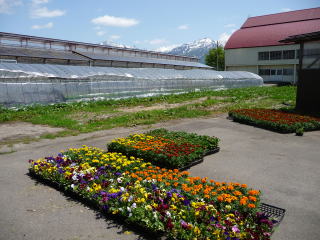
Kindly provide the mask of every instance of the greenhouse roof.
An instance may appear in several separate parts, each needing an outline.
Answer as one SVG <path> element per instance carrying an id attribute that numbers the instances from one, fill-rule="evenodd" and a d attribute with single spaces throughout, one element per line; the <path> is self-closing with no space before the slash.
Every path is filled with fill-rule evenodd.
<path id="1" fill-rule="evenodd" d="M 157 58 L 132 57 L 118 56 L 109 55 L 101 54 L 86 52 L 81 52 L 75 51 L 73 52 L 78 53 L 93 60 L 115 61 L 128 62 L 143 63 L 158 64 L 171 65 L 182 66 L 186 66 L 202 68 L 213 68 L 209 66 L 198 62 L 192 62 L 184 61 L 172 60 Z"/>
<path id="2" fill-rule="evenodd" d="M 4 47 L 0 47 L 0 55 L 5 56 L 9 56 L 28 57 L 32 57 L 50 59 L 58 59 L 79 60 L 87 60 L 87 58 L 81 56 L 73 53 L 69 51 L 61 51 L 41 50 L 37 49 L 19 48 Z"/>
<path id="3" fill-rule="evenodd" d="M 108 76 L 116 76 L 126 78 L 160 79 L 245 79 L 257 79 L 261 80 L 261 77 L 253 73 L 240 71 L 221 71 L 197 69 L 183 70 L 153 68 L 124 68 L 102 67 L 77 66 L 65 65 L 39 64 L 26 64 L 4 63 L 0 63 L 0 78 L 12 78 L 39 77 L 56 78 L 71 79 Z"/>

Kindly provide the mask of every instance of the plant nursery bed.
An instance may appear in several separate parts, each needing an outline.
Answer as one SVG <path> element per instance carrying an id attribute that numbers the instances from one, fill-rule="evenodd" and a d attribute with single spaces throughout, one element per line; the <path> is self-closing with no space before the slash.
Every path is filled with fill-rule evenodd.
<path id="1" fill-rule="evenodd" d="M 148 161 L 157 166 L 172 169 L 178 168 L 180 169 L 189 167 L 202 161 L 204 156 L 217 152 L 218 148 L 219 139 L 215 137 L 203 136 L 192 133 L 169 131 L 165 129 L 156 129 L 143 134 L 134 134 L 124 138 L 119 138 L 112 141 L 108 146 L 108 151 L 113 152 L 120 152 L 128 156 L 132 156 L 142 158 L 146 161 Z"/>
<path id="2" fill-rule="evenodd" d="M 155 233 L 157 237 L 154 239 L 159 239 L 165 235 L 165 231 L 152 231 L 144 226 L 136 222 L 129 222 L 125 216 L 115 215 L 102 208 L 97 202 L 91 199 L 85 197 L 75 192 L 71 189 L 65 186 L 60 183 L 43 177 L 43 176 L 36 173 L 32 171 L 29 171 L 28 175 L 33 179 L 45 185 L 47 185 L 63 193 L 66 197 L 70 198 L 75 201 L 78 201 L 90 208 L 101 213 L 105 217 L 114 221 L 119 224 L 121 224 L 131 229 L 134 229 L 135 232 L 144 236 L 150 237 L 154 238 Z"/>
<path id="3" fill-rule="evenodd" d="M 113 153 L 85 146 L 77 149 L 73 148 L 59 154 L 55 157 L 46 157 L 35 161 L 31 160 L 29 169 L 30 175 L 63 191 L 106 214 L 131 224 L 139 226 L 154 234 L 161 234 L 170 239 L 241 239 L 259 239 L 264 240 L 269 239 L 274 229 L 274 220 L 259 210 L 260 202 L 260 191 L 248 188 L 246 184 L 219 182 L 205 178 L 189 176 L 189 172 L 156 167 L 140 158 L 128 157 L 120 153 Z"/>
<path id="4" fill-rule="evenodd" d="M 320 118 L 314 117 L 286 111 L 271 109 L 237 109 L 229 112 L 229 117 L 233 119 L 233 121 L 250 125 L 270 130 L 281 133 L 289 133 L 305 131 L 320 130 Z"/>

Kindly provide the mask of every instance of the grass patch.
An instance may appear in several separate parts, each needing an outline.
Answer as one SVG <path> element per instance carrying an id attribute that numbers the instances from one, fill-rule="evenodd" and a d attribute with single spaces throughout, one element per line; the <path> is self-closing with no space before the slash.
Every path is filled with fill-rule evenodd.
<path id="1" fill-rule="evenodd" d="M 59 133 L 43 135 L 39 137 L 50 139 L 57 137 L 72 135 L 117 127 L 125 127 L 146 124 L 151 124 L 174 119 L 187 118 L 195 118 L 203 116 L 207 116 L 214 113 L 225 113 L 231 110 L 243 108 L 276 108 L 285 107 L 284 103 L 293 106 L 296 94 L 296 87 L 290 86 L 286 86 L 278 87 L 274 86 L 272 87 L 259 87 L 241 88 L 218 91 L 213 91 L 209 90 L 194 92 L 142 98 L 134 98 L 118 100 L 111 100 L 95 101 L 72 103 L 62 103 L 44 106 L 38 105 L 24 107 L 13 109 L 0 108 L 0 123 L 14 121 L 23 121 L 30 122 L 34 124 L 43 124 L 51 126 L 64 128 L 65 130 Z M 134 112 L 127 112 L 121 111 L 121 108 L 128 108 L 138 106 L 149 106 L 165 104 L 174 104 L 179 102 L 180 107 Z M 195 100 L 202 100 L 193 104 L 189 103 Z"/>

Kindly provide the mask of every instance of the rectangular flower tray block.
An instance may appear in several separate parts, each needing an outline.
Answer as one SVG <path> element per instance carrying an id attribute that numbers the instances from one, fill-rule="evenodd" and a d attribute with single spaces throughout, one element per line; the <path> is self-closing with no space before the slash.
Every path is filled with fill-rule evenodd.
<path id="1" fill-rule="evenodd" d="M 150 162 L 153 164 L 163 168 L 174 169 L 187 169 L 194 165 L 202 162 L 204 156 L 215 153 L 219 151 L 218 142 L 219 144 L 219 139 L 215 137 L 197 135 L 193 133 L 169 131 L 165 129 L 156 129 L 143 134 L 134 134 L 124 138 L 119 138 L 114 140 L 108 144 L 108 151 L 113 152 L 120 152 L 128 156 L 138 157 Z"/>
<path id="2" fill-rule="evenodd" d="M 311 116 L 302 115 L 298 113 L 273 109 L 240 109 L 236 110 L 229 111 L 229 118 L 236 122 L 253 126 L 281 133 L 294 133 L 299 129 L 303 129 L 303 131 L 311 131 L 320 129 L 320 118 Z"/>

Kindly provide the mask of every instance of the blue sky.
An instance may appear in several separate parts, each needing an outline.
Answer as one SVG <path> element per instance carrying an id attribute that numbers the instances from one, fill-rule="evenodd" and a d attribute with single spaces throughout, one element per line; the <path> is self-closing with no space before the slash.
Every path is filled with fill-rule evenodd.
<path id="1" fill-rule="evenodd" d="M 206 37 L 216 40 L 225 41 L 231 33 L 240 27 L 248 17 L 316 7 L 320 7 L 320 0 L 270 0 L 266 1 L 248 0 L 232 0 L 226 1 L 204 0 L 160 0 L 156 1 L 150 0 L 0 0 L 0 31 L 77 41 L 95 43 L 100 43 L 106 40 L 148 50 L 156 50 L 189 42 Z"/>

